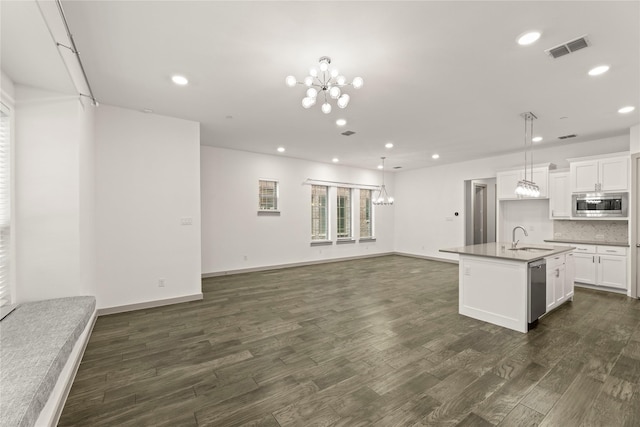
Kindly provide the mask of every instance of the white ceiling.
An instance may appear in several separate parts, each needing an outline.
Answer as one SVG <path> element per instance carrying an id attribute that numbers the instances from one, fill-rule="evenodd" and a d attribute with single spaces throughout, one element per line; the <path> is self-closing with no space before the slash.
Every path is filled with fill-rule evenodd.
<path id="1" fill-rule="evenodd" d="M 533 130 L 545 138 L 541 144 L 565 144 L 623 134 L 640 121 L 640 1 L 495 1 L 330 2 L 112 1 L 62 1 L 92 88 L 99 102 L 201 122 L 201 144 L 327 162 L 337 156 L 343 164 L 373 169 L 385 155 L 388 167 L 416 168 L 522 150 L 525 124 L 519 113 L 532 110 L 538 117 Z M 71 92 L 69 78 L 61 77 L 62 63 L 48 34 L 34 2 L 2 1 L 2 68 L 15 83 Z M 301 80 L 322 55 L 331 56 L 334 65 L 350 79 L 357 75 L 364 77 L 364 88 L 349 91 L 352 100 L 348 108 L 323 115 L 317 105 L 310 110 L 302 109 L 303 87 L 287 88 L 283 80 L 291 73 Z M 543 50 L 585 34 L 593 45 L 554 61 Z M 515 41 L 518 35 L 533 28 L 543 32 L 539 42 L 522 48 Z M 607 74 L 591 78 L 586 71 L 600 63 L 612 66 Z M 187 76 L 191 83 L 185 87 L 174 86 L 169 79 L 174 72 Z M 635 112 L 622 116 L 616 110 L 625 105 L 635 105 Z M 576 133 L 577 139 L 561 142 L 556 137 Z M 348 119 L 345 129 L 335 126 L 336 118 Z M 346 129 L 357 133 L 348 138 L 339 134 Z M 284 154 L 275 153 L 278 145 L 287 148 Z M 391 150 L 383 148 L 391 140 L 396 145 Z M 442 157 L 436 161 L 430 157 L 435 152 Z"/>

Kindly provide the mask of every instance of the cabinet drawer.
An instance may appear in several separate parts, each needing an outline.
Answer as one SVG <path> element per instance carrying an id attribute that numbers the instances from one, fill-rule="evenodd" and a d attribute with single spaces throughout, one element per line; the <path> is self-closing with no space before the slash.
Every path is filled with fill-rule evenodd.
<path id="1" fill-rule="evenodd" d="M 560 255 L 556 255 L 549 257 L 545 258 L 547 267 L 547 272 L 565 263 L 565 254 L 558 254 Z"/>
<path id="2" fill-rule="evenodd" d="M 573 244 L 575 245 L 572 245 L 576 247 L 575 252 L 576 253 L 596 253 L 596 246 L 590 245 Z"/>
<path id="3" fill-rule="evenodd" d="M 626 256 L 626 249 L 625 247 L 605 246 L 598 246 L 597 248 L 597 252 L 598 254 L 619 255 Z"/>

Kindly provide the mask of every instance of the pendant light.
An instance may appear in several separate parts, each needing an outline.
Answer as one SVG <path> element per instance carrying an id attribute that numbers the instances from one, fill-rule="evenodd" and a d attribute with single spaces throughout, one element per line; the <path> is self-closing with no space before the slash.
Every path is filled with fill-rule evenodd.
<path id="1" fill-rule="evenodd" d="M 394 201 L 393 197 L 390 197 L 387 192 L 384 179 L 384 162 L 387 157 L 381 157 L 382 163 L 382 184 L 374 195 L 371 202 L 375 205 L 393 205 Z"/>
<path id="2" fill-rule="evenodd" d="M 523 179 L 519 181 L 515 190 L 515 194 L 520 197 L 540 197 L 540 192 L 539 187 L 533 180 L 533 143 L 532 139 L 533 133 L 533 121 L 538 118 L 531 112 L 526 112 L 521 114 L 525 122 L 525 128 L 524 137 L 525 151 L 524 174 Z M 527 179 L 527 158 L 528 146 L 531 150 L 530 159 L 530 179 Z"/>

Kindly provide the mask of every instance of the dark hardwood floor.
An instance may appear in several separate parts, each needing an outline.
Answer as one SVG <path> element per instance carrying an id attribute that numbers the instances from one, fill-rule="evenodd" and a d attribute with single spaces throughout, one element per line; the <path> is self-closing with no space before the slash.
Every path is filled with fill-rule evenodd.
<path id="1" fill-rule="evenodd" d="M 203 281 L 204 301 L 99 317 L 59 423 L 63 426 L 410 426 L 418 425 L 475 426 L 640 426 L 640 301 L 619 295 L 577 288 L 574 301 L 545 316 L 531 333 L 522 334 L 458 315 L 458 265 L 398 256 L 381 257 L 207 279 Z"/>

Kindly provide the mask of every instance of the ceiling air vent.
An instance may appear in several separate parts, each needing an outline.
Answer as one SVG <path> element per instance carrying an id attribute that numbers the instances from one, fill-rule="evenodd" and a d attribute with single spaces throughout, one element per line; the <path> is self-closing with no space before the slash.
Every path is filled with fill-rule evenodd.
<path id="1" fill-rule="evenodd" d="M 569 41 L 552 48 L 545 50 L 545 54 L 546 53 L 555 59 L 568 54 L 587 47 L 590 45 L 587 35 L 585 35 L 578 38 Z"/>
<path id="2" fill-rule="evenodd" d="M 575 138 L 578 135 L 576 134 L 568 134 L 570 135 L 566 135 L 558 137 L 558 139 L 564 140 L 565 139 Z"/>
<path id="3" fill-rule="evenodd" d="M 356 133 L 353 131 L 347 130 L 347 131 L 340 133 L 345 136 L 350 136 Z"/>
<path id="4" fill-rule="evenodd" d="M 394 166 L 393 169 L 400 169 L 403 167 L 401 166 Z"/>

